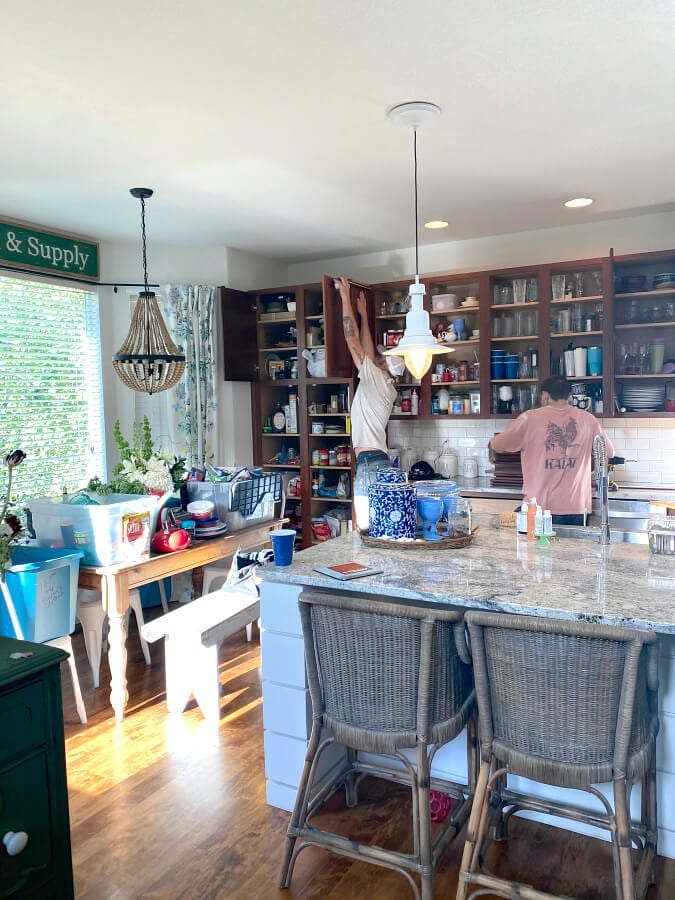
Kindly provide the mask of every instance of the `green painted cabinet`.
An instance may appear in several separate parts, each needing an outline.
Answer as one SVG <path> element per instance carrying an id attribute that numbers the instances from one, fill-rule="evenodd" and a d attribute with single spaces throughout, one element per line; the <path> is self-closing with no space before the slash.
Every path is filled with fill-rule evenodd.
<path id="1" fill-rule="evenodd" d="M 0 637 L 0 813 L 0 898 L 68 900 L 73 897 L 73 889 L 60 672 L 60 663 L 68 656 L 62 651 L 48 646 Z M 11 658 L 16 653 L 31 653 L 29 657 Z"/>

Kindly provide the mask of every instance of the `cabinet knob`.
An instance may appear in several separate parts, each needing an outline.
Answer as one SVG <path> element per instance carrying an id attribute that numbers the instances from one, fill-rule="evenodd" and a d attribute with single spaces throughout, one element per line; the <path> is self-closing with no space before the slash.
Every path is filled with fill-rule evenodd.
<path id="1" fill-rule="evenodd" d="M 28 842 L 28 836 L 26 832 L 14 832 L 8 831 L 3 838 L 3 843 L 9 856 L 17 856 L 24 850 Z"/>

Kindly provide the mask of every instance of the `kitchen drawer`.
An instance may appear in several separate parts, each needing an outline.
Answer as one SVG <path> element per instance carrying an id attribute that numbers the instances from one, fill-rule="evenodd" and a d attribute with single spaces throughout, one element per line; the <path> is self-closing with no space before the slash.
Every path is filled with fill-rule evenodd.
<path id="1" fill-rule="evenodd" d="M 42 680 L 36 679 L 4 693 L 0 701 L 0 717 L 2 724 L 0 731 L 0 766 L 8 759 L 22 754 L 31 749 L 39 746 L 45 742 L 47 728 L 44 710 L 46 705 Z"/>

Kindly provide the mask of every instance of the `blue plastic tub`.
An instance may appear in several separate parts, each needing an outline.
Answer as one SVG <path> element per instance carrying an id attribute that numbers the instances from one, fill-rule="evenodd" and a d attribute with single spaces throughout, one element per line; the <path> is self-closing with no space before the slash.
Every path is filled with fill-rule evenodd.
<path id="1" fill-rule="evenodd" d="M 0 604 L 0 634 L 39 643 L 72 633 L 75 627 L 75 620 L 79 569 L 82 551 L 39 547 L 16 547 L 11 552 L 12 564 L 6 573 L 6 585 L 10 594 L 22 634 L 17 634 L 3 592 Z"/>

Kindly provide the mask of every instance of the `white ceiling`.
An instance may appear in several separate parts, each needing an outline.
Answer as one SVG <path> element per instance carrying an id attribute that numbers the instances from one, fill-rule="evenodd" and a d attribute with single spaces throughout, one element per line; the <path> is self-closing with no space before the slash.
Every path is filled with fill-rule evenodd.
<path id="1" fill-rule="evenodd" d="M 127 190 L 137 185 L 155 188 L 147 213 L 149 243 L 226 245 L 291 263 L 413 245 L 412 133 L 387 120 L 385 108 L 407 99 L 427 99 L 443 107 L 441 120 L 418 134 L 420 217 L 449 219 L 450 229 L 420 234 L 426 244 L 514 232 L 675 208 L 673 149 L 675 145 L 675 16 L 671 0 L 470 0 L 169 0 L 63 1 L 0 0 L 0 214 L 105 240 L 138 238 L 140 212 Z M 596 198 L 589 210 L 565 210 L 562 200 L 581 195 Z"/>

